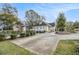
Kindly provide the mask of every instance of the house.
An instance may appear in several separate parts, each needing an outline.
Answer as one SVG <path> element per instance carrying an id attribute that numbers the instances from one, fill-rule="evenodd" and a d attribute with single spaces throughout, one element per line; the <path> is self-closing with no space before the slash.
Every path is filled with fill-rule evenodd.
<path id="1" fill-rule="evenodd" d="M 75 21 L 73 24 L 74 29 L 75 27 L 75 32 L 79 33 L 79 21 Z"/>
<path id="2" fill-rule="evenodd" d="M 21 28 L 22 32 L 25 32 L 29 30 L 29 26 L 27 25 L 22 25 Z"/>
<path id="3" fill-rule="evenodd" d="M 50 32 L 55 30 L 54 27 L 54 25 L 44 22 L 41 23 L 33 26 L 32 30 L 33 30 L 37 32 Z"/>
<path id="4" fill-rule="evenodd" d="M 75 29 L 76 32 L 79 33 L 79 26 L 76 26 Z"/>
<path id="5" fill-rule="evenodd" d="M 55 23 L 47 23 L 52 26 L 50 26 L 51 31 L 55 32 Z"/>
<path id="6" fill-rule="evenodd" d="M 13 31 L 19 31 L 26 32 L 27 28 L 28 30 L 27 26 L 22 24 L 23 25 L 14 25 L 13 27 Z"/>
<path id="7" fill-rule="evenodd" d="M 20 31 L 21 29 L 22 28 L 18 25 L 13 25 L 13 31 Z"/>

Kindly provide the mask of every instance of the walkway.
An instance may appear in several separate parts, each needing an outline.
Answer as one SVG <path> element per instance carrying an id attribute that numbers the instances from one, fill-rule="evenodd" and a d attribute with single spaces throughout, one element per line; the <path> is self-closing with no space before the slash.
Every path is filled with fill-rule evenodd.
<path id="1" fill-rule="evenodd" d="M 75 33 L 77 34 L 70 34 L 58 35 L 56 36 L 61 40 L 75 40 L 73 39 L 78 40 L 79 40 L 79 33 Z"/>

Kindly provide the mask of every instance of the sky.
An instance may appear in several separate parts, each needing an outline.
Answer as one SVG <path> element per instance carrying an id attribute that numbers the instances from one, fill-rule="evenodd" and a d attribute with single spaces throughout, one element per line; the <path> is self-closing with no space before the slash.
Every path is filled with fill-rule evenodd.
<path id="1" fill-rule="evenodd" d="M 77 3 L 12 3 L 11 5 L 17 8 L 18 12 L 18 16 L 22 22 L 23 21 L 25 20 L 25 12 L 31 9 L 38 13 L 40 15 L 45 17 L 46 18 L 46 22 L 52 22 L 56 21 L 57 18 L 60 12 L 63 12 L 64 13 L 67 20 L 68 21 L 78 21 L 79 19 L 79 4 Z M 1 7 L 3 5 L 1 4 L 0 4 Z"/>

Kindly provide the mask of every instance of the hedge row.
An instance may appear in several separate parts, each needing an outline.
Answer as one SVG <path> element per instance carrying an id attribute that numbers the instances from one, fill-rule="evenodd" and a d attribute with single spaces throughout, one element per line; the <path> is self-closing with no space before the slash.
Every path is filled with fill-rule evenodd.
<path id="1" fill-rule="evenodd" d="M 0 32 L 0 41 L 11 39 L 21 38 L 22 37 L 26 37 L 30 36 L 35 35 L 35 31 L 30 30 L 25 32 L 21 32 L 9 31 L 4 31 Z"/>

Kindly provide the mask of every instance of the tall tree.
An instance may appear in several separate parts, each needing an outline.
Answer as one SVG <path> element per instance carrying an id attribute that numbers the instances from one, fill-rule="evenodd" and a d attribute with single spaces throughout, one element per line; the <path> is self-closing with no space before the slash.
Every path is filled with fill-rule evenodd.
<path id="1" fill-rule="evenodd" d="M 56 21 L 56 31 L 65 31 L 66 21 L 66 17 L 65 19 L 64 13 L 59 13 L 59 15 Z"/>
<path id="2" fill-rule="evenodd" d="M 7 26 L 13 25 L 13 24 L 17 23 L 18 19 L 17 15 L 18 13 L 18 12 L 15 7 L 14 7 L 9 4 L 3 4 L 0 15 L 0 21 L 2 21 L 4 25 L 5 24 Z"/>
<path id="3" fill-rule="evenodd" d="M 28 12 L 27 10 L 25 14 L 26 20 L 27 22 L 31 29 L 32 27 L 33 26 L 40 23 L 44 21 L 46 19 L 42 16 L 38 15 L 38 13 L 37 13 L 33 10 L 28 10 Z"/>

